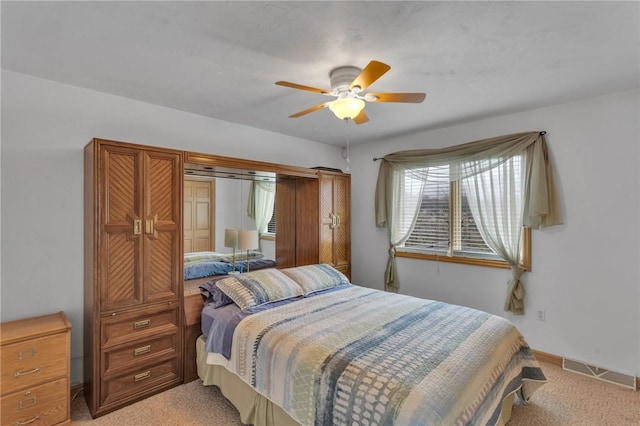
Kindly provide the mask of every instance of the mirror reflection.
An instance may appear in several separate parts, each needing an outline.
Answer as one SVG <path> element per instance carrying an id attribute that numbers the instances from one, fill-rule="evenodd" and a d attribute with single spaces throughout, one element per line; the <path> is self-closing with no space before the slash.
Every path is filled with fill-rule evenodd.
<path id="1" fill-rule="evenodd" d="M 275 265 L 275 199 L 276 173 L 241 170 L 191 164 L 186 164 L 185 169 L 183 202 L 184 234 L 185 280 L 257 269 Z"/>

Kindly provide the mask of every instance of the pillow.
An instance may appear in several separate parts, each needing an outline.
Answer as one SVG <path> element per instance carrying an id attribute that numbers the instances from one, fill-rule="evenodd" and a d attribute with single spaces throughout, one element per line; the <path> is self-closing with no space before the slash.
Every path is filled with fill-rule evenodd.
<path id="1" fill-rule="evenodd" d="M 206 304 L 211 304 L 214 308 L 218 308 L 224 306 L 234 303 L 233 300 L 220 290 L 216 284 L 216 282 L 226 278 L 223 277 L 216 277 L 211 280 L 204 283 L 199 286 L 201 295 L 203 295 L 206 299 Z"/>
<path id="2" fill-rule="evenodd" d="M 193 279 L 216 275 L 226 275 L 233 269 L 233 265 L 225 262 L 207 261 L 200 262 L 193 262 L 185 263 L 183 275 L 185 280 Z"/>
<path id="3" fill-rule="evenodd" d="M 264 304 L 281 300 L 302 296 L 303 292 L 301 287 L 277 269 L 266 269 L 232 276 L 217 282 L 217 286 L 243 310 Z"/>
<path id="4" fill-rule="evenodd" d="M 280 270 L 285 274 L 295 281 L 303 290 L 305 296 L 314 292 L 337 286 L 343 284 L 350 284 L 348 278 L 343 274 L 328 264 L 318 264 L 314 265 L 308 265 Z"/>
<path id="5" fill-rule="evenodd" d="M 225 254 L 216 252 L 204 251 L 206 252 L 193 252 L 184 254 L 184 263 L 186 264 L 191 262 L 206 261 L 221 261 L 225 258 Z"/>

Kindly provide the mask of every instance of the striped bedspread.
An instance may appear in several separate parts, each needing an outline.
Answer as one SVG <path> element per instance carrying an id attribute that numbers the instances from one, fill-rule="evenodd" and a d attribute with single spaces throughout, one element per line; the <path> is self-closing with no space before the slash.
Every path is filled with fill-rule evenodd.
<path id="1" fill-rule="evenodd" d="M 503 399 L 519 389 L 525 399 L 546 380 L 520 332 L 509 321 L 474 309 L 353 286 L 342 290 L 298 301 L 250 315 L 239 323 L 234 333 L 230 366 L 242 379 L 282 408 L 302 425 L 420 425 L 495 424 L 499 418 Z"/>

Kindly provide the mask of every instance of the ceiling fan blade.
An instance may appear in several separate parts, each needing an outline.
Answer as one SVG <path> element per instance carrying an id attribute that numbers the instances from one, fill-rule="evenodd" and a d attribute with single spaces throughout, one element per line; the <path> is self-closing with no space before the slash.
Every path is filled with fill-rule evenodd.
<path id="1" fill-rule="evenodd" d="M 285 81 L 278 81 L 274 84 L 281 86 L 288 87 L 295 89 L 303 90 L 322 94 L 330 94 L 330 91 L 325 90 L 308 86 L 298 84 Z"/>
<path id="2" fill-rule="evenodd" d="M 426 95 L 425 93 L 368 93 L 365 97 L 366 100 L 372 102 L 391 102 L 414 103 L 421 103 L 425 99 Z"/>
<path id="3" fill-rule="evenodd" d="M 369 121 L 369 119 L 363 108 L 360 112 L 353 120 L 355 124 L 361 124 L 365 123 Z"/>
<path id="4" fill-rule="evenodd" d="M 373 60 L 369 63 L 361 72 L 351 84 L 350 87 L 352 89 L 357 86 L 360 87 L 360 91 L 364 91 L 364 90 L 388 71 L 390 70 L 390 66 L 381 62 Z"/>
<path id="5" fill-rule="evenodd" d="M 320 104 L 307 109 L 291 115 L 290 114 L 289 118 L 297 118 L 302 116 L 319 110 L 324 108 L 329 105 L 326 101 L 325 103 Z"/>

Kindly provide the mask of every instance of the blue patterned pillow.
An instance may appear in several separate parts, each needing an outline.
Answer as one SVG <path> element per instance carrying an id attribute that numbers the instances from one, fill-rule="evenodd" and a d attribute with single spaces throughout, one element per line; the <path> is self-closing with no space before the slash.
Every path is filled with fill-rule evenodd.
<path id="1" fill-rule="evenodd" d="M 300 296 L 304 295 L 303 294 L 302 288 L 292 280 L 277 269 L 267 269 L 231 276 L 217 282 L 217 287 L 237 304 L 242 310 L 268 303 Z"/>
<path id="2" fill-rule="evenodd" d="M 184 265 L 184 279 L 187 280 L 216 275 L 226 275 L 233 269 L 233 265 L 225 262 L 211 261 L 201 261 L 199 262 L 189 262 Z"/>
<path id="3" fill-rule="evenodd" d="M 350 284 L 348 278 L 343 274 L 328 264 L 317 264 L 315 265 L 308 265 L 285 269 L 281 271 L 295 281 L 303 290 L 305 295 L 343 284 Z"/>

